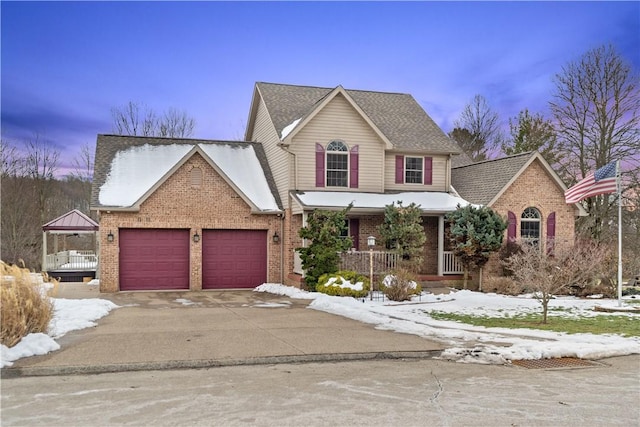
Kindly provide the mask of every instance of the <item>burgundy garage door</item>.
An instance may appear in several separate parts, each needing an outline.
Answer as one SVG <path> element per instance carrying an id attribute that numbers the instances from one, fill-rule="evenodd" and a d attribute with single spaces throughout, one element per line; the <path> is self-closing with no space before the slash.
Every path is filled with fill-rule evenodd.
<path id="1" fill-rule="evenodd" d="M 266 282 L 267 274 L 267 232 L 263 230 L 203 230 L 203 248 L 202 259 L 203 289 L 250 288 L 258 286 Z"/>
<path id="2" fill-rule="evenodd" d="M 120 269 L 120 290 L 166 290 L 189 289 L 189 230 L 177 229 L 119 229 L 120 245 L 119 261 Z"/>

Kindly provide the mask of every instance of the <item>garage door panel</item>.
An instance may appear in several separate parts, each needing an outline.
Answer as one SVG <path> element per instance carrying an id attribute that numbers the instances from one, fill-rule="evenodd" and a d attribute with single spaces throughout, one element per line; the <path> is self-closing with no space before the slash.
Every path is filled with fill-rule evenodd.
<path id="1" fill-rule="evenodd" d="M 252 288 L 266 282 L 267 272 L 267 232 L 263 230 L 203 230 L 203 289 Z"/>
<path id="2" fill-rule="evenodd" d="M 189 289 L 189 230 L 167 229 L 120 229 L 120 290 L 172 290 Z"/>

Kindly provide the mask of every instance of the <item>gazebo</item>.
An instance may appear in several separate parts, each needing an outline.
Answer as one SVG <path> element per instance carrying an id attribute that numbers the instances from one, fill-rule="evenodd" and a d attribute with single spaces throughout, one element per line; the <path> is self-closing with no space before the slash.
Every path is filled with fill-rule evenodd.
<path id="1" fill-rule="evenodd" d="M 42 264 L 42 270 L 51 276 L 65 282 L 80 281 L 90 278 L 95 278 L 98 267 L 98 240 L 97 235 L 100 225 L 79 210 L 75 209 L 43 225 Z M 53 252 L 49 253 L 47 244 L 50 239 L 49 235 L 53 235 Z"/>

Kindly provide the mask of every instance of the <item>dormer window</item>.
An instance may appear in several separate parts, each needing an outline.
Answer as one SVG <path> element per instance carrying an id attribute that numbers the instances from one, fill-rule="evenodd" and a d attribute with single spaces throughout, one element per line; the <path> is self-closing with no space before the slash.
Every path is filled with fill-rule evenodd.
<path id="1" fill-rule="evenodd" d="M 334 140 L 327 145 L 326 154 L 326 182 L 329 187 L 348 187 L 348 148 L 343 142 Z"/>

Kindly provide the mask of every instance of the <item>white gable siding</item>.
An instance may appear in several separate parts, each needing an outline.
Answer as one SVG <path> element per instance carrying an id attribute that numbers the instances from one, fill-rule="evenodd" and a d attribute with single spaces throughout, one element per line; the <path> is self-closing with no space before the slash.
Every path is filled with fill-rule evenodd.
<path id="1" fill-rule="evenodd" d="M 447 174 L 447 162 L 448 156 L 440 155 L 427 155 L 411 153 L 407 153 L 387 152 L 385 160 L 385 172 L 384 181 L 386 190 L 413 191 L 448 191 L 448 186 L 446 178 Z M 433 170 L 432 181 L 432 185 L 412 184 L 395 184 L 396 163 L 396 155 L 402 155 L 416 157 L 421 157 L 428 156 L 433 158 L 432 166 Z"/>
<path id="2" fill-rule="evenodd" d="M 281 142 L 273 125 L 268 114 L 266 107 L 262 99 L 260 99 L 252 134 L 250 140 L 262 143 L 282 202 L 285 209 L 288 208 L 289 200 L 288 193 L 290 186 L 292 163 L 291 155 L 287 153 L 277 145 Z"/>
<path id="3" fill-rule="evenodd" d="M 291 146 L 291 151 L 295 153 L 297 158 L 298 190 L 319 190 L 315 185 L 315 144 L 319 142 L 324 148 L 331 140 L 341 140 L 350 148 L 359 145 L 359 184 L 358 189 L 328 187 L 324 189 L 335 191 L 379 192 L 384 191 L 383 179 L 384 157 L 384 143 L 360 115 L 343 96 L 339 94 L 311 119 L 294 137 Z"/>

